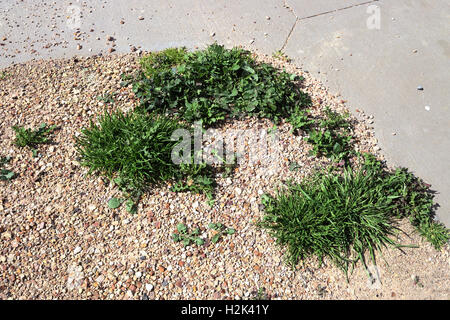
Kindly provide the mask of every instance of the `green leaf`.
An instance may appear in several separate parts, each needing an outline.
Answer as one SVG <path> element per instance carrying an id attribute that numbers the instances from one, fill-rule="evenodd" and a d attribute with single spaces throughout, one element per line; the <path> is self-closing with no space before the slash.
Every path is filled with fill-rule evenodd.
<path id="1" fill-rule="evenodd" d="M 181 241 L 181 237 L 176 233 L 173 233 L 172 236 L 173 241 L 177 242 Z"/>
<path id="2" fill-rule="evenodd" d="M 11 171 L 9 171 L 5 176 L 5 177 L 7 180 L 11 180 L 15 175 L 15 173 Z"/>
<path id="3" fill-rule="evenodd" d="M 181 224 L 181 223 L 177 225 L 177 230 L 181 233 L 186 233 L 187 231 L 187 226 L 183 224 Z"/>
<path id="4" fill-rule="evenodd" d="M 215 223 L 210 223 L 208 226 L 210 229 L 217 230 L 217 227 Z"/>
<path id="5" fill-rule="evenodd" d="M 240 65 L 237 63 L 235 63 L 231 69 L 232 71 L 236 71 L 240 69 Z"/>
<path id="6" fill-rule="evenodd" d="M 130 213 L 134 214 L 137 213 L 137 207 L 133 200 L 127 200 L 126 205 L 126 210 Z"/>
<path id="7" fill-rule="evenodd" d="M 221 235 L 222 234 L 218 233 L 212 237 L 211 242 L 213 243 L 217 243 L 220 239 Z"/>
<path id="8" fill-rule="evenodd" d="M 121 201 L 119 199 L 112 197 L 114 198 L 111 198 L 108 202 L 108 206 L 110 209 L 114 209 L 118 208 L 121 204 Z"/>
<path id="9" fill-rule="evenodd" d="M 203 245 L 204 244 L 204 240 L 200 238 L 196 238 L 195 241 L 195 243 L 199 246 Z"/>
<path id="10" fill-rule="evenodd" d="M 231 235 L 235 233 L 235 229 L 232 228 L 228 228 L 226 231 L 227 234 Z"/>

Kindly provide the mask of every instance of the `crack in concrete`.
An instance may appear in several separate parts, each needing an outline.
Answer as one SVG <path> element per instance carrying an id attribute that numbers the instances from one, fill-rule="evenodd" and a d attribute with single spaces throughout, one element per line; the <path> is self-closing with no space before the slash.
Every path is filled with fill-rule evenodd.
<path id="1" fill-rule="evenodd" d="M 286 0 L 283 0 L 284 4 L 283 6 L 286 8 L 294 15 L 295 19 L 294 23 L 291 28 L 280 50 L 281 51 L 283 51 L 285 48 L 299 20 L 299 19 L 294 10 L 289 5 Z"/>
<path id="2" fill-rule="evenodd" d="M 283 51 L 287 45 L 290 39 L 292 34 L 296 27 L 299 21 L 308 19 L 332 13 L 349 9 L 360 6 L 365 5 L 376 2 L 379 2 L 379 0 L 372 0 L 357 4 L 345 7 L 332 10 L 305 17 L 301 18 L 296 14 L 294 9 L 288 4 L 287 0 L 283 0 L 284 4 L 284 7 L 287 9 L 294 15 L 295 19 L 294 23 L 289 32 L 280 50 L 281 51 Z"/>

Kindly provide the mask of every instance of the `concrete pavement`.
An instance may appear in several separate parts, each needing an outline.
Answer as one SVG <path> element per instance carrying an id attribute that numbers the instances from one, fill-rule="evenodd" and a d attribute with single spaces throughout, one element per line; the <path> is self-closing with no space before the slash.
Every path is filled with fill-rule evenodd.
<path id="1" fill-rule="evenodd" d="M 386 0 L 374 1 L 342 0 L 257 0 L 237 1 L 154 0 L 56 1 L 52 3 L 42 0 L 7 0 L 0 3 L 0 67 L 33 59 L 69 57 L 76 55 L 108 54 L 112 47 L 115 52 L 129 52 L 132 47 L 144 50 L 158 50 L 173 46 L 202 47 L 215 41 L 230 46 L 239 45 L 271 54 L 281 48 L 299 65 L 321 80 L 335 92 L 340 92 L 352 111 L 358 108 L 375 117 L 375 132 L 385 155 L 392 164 L 408 167 L 425 180 L 438 192 L 436 200 L 440 205 L 437 217 L 450 226 L 450 41 L 450 3 L 446 0 Z M 108 36 L 114 37 L 116 41 L 107 41 Z M 420 85 L 425 90 L 416 90 Z"/>

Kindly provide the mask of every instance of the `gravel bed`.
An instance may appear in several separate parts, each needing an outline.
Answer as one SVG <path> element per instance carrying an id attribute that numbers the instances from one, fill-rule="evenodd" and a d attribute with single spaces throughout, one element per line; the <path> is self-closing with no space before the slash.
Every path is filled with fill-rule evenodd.
<path id="1" fill-rule="evenodd" d="M 272 193 L 288 179 L 300 180 L 315 167 L 323 167 L 331 162 L 327 159 L 308 156 L 310 148 L 301 135 L 290 134 L 290 124 L 277 125 L 279 144 L 270 149 L 273 161 L 239 165 L 231 177 L 217 177 L 216 203 L 210 208 L 204 195 L 170 192 L 168 185 L 155 188 L 143 197 L 135 215 L 129 214 L 123 206 L 116 210 L 108 209 L 107 202 L 112 197 L 120 197 L 119 191 L 99 176 L 86 176 L 87 170 L 79 166 L 73 138 L 92 118 L 113 107 L 129 110 L 138 103 L 130 88 L 121 88 L 120 74 L 137 68 L 138 54 L 131 54 L 32 62 L 9 67 L 3 70 L 8 76 L 0 81 L 0 155 L 12 157 L 10 166 L 19 175 L 15 180 L 0 185 L 0 299 L 253 299 L 261 287 L 269 299 L 449 299 L 449 245 L 439 252 L 421 239 L 406 222 L 400 225 L 407 233 L 399 235 L 399 242 L 406 244 L 419 244 L 419 248 L 394 249 L 387 248 L 377 262 L 381 281 L 370 281 L 363 267 L 359 264 L 347 282 L 344 273 L 326 261 L 322 267 L 313 259 L 306 261 L 294 270 L 283 261 L 283 251 L 265 231 L 259 229 L 255 224 L 264 214 L 259 205 L 264 192 Z M 327 106 L 342 113 L 347 110 L 343 98 L 329 93 L 325 86 L 292 64 L 258 54 L 258 59 L 269 62 L 305 77 L 304 89 L 313 99 L 313 112 L 320 115 Z M 182 244 L 173 242 L 170 236 L 180 222 L 201 228 L 203 238 L 213 234 L 207 227 L 210 222 L 220 222 L 237 230 L 235 234 L 226 236 L 216 244 L 206 241 L 205 245 L 184 248 Z M 11 127 L 18 124 L 35 127 L 44 122 L 60 126 L 53 136 L 54 144 L 39 146 L 39 157 L 33 158 L 29 150 L 19 149 L 13 145 L 14 133 Z M 373 152 L 383 159 L 371 126 L 374 118 L 359 111 L 353 118 L 356 150 Z M 267 120 L 246 119 L 227 123 L 218 131 L 255 129 L 269 131 L 275 126 Z M 117 92 L 113 106 L 97 99 L 101 94 Z M 291 162 L 299 164 L 296 170 L 288 169 Z"/>

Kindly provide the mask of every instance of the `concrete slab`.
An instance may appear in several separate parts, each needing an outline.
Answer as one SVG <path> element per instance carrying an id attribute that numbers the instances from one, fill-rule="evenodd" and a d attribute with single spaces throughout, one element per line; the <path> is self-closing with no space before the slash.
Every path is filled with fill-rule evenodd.
<path id="1" fill-rule="evenodd" d="M 375 116 L 375 132 L 386 155 L 392 164 L 408 167 L 429 183 L 438 193 L 436 200 L 441 206 L 437 213 L 441 220 L 450 226 L 450 79 L 448 73 L 450 69 L 450 3 L 444 0 L 418 0 L 377 1 L 381 19 L 380 29 L 368 29 L 367 20 L 373 12 L 368 13 L 367 6 L 360 6 L 325 15 L 299 21 L 286 46 L 286 53 L 326 83 L 336 92 L 340 92 L 345 97 L 353 111 L 357 108 Z M 422 86 L 424 91 L 417 90 L 417 86 Z"/>
<path id="2" fill-rule="evenodd" d="M 296 19 L 283 5 L 282 1 L 265 0 L 251 1 L 232 0 L 228 1 L 206 1 L 176 0 L 168 1 L 155 0 L 143 1 L 139 0 L 79 1 L 59 1 L 51 4 L 43 0 L 33 0 L 23 1 L 9 0 L 0 4 L 0 68 L 11 64 L 36 59 L 107 53 L 113 43 L 106 41 L 107 36 L 115 37 L 115 52 L 130 52 L 131 45 L 146 50 L 160 50 L 168 47 L 183 46 L 190 48 L 201 47 L 216 41 L 231 47 L 237 45 L 262 48 L 267 52 L 273 52 L 281 48 Z M 74 35 L 79 30 L 79 36 Z"/>
<path id="3" fill-rule="evenodd" d="M 347 8 L 358 5 L 369 3 L 375 1 L 361 0 L 319 0 L 310 1 L 298 0 L 285 0 L 285 4 L 291 8 L 295 14 L 300 20 L 305 18 L 323 14 L 342 9 Z"/>

